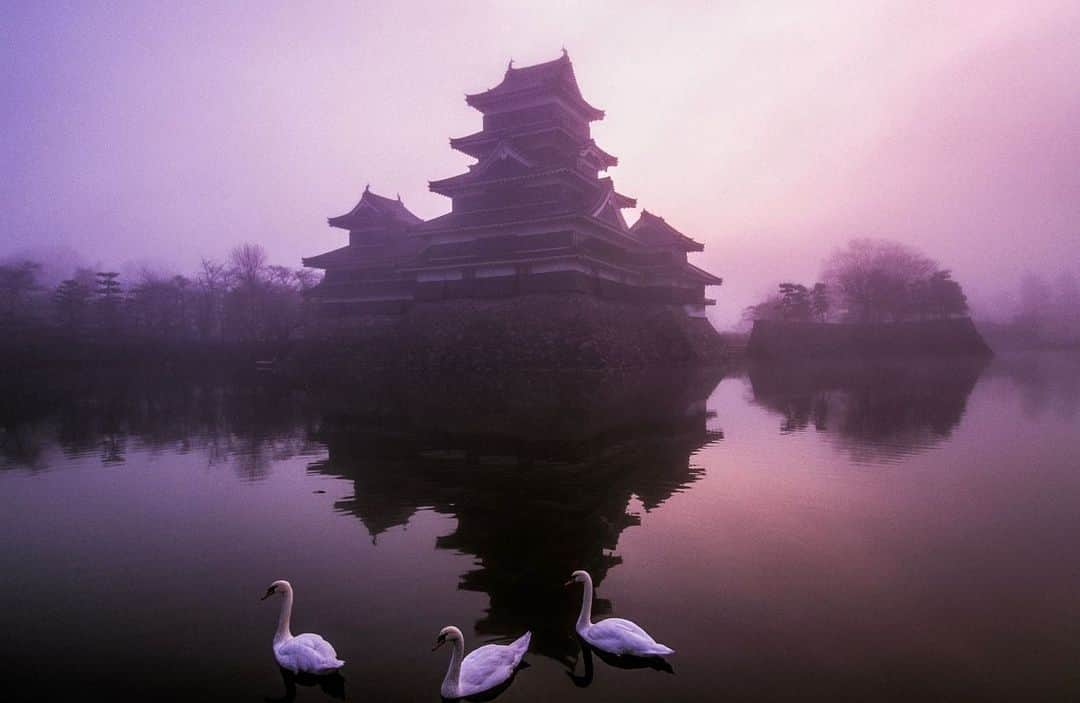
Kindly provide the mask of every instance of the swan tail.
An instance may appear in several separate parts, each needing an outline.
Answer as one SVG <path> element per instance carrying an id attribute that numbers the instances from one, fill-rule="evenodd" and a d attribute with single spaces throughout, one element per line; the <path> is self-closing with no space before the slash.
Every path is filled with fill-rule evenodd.
<path id="1" fill-rule="evenodd" d="M 322 671 L 324 673 L 331 673 L 338 670 L 344 666 L 345 660 L 335 659 L 325 666 Z"/>
<path id="2" fill-rule="evenodd" d="M 530 645 L 531 639 L 531 632 L 526 632 L 525 634 L 510 644 L 510 648 L 516 652 L 518 661 L 520 661 L 521 657 L 526 653 Z"/>
<path id="3" fill-rule="evenodd" d="M 673 649 L 664 645 L 658 643 L 652 650 L 652 654 L 659 656 L 665 656 L 670 655 L 676 653 Z"/>

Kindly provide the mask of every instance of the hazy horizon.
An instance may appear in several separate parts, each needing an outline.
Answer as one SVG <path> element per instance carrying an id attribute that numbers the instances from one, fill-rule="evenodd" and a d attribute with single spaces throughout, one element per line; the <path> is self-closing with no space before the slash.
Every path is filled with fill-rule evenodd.
<path id="1" fill-rule="evenodd" d="M 518 66 L 549 60 L 567 47 L 585 98 L 608 113 L 592 130 L 599 145 L 621 159 L 609 172 L 620 191 L 706 245 L 691 261 L 724 278 L 712 319 L 723 328 L 782 279 L 813 282 L 826 255 L 854 237 L 890 238 L 915 246 L 953 271 L 978 311 L 1016 288 L 1023 273 L 1080 271 L 1080 97 L 1074 74 L 1080 59 L 1080 2 L 991 2 L 920 8 L 907 3 L 688 3 L 675 8 L 545 2 L 524 8 L 508 3 L 362 5 L 351 3 L 296 5 L 184 3 L 170 7 L 135 4 L 7 7 L 0 29 L 0 55 L 9 69 L 0 81 L 5 110 L 0 140 L 6 175 L 0 188 L 0 259 L 19 254 L 80 257 L 84 263 L 131 271 L 140 266 L 191 273 L 202 256 L 221 258 L 240 241 L 261 242 L 274 262 L 299 267 L 301 258 L 344 245 L 347 233 L 327 227 L 326 218 L 349 211 L 367 183 L 428 219 L 449 210 L 449 200 L 427 190 L 427 181 L 460 173 L 471 160 L 449 148 L 448 139 L 479 130 L 480 116 L 462 96 L 498 84 L 511 57 Z"/>

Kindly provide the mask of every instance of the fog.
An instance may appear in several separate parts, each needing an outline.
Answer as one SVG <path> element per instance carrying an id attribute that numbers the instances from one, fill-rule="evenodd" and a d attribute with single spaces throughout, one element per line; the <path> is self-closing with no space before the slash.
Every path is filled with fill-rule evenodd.
<path id="1" fill-rule="evenodd" d="M 814 281 L 827 254 L 854 237 L 887 237 L 915 246 L 954 272 L 979 315 L 1005 307 L 1028 271 L 1053 279 L 1080 262 L 1080 98 L 1074 69 L 1080 62 L 1080 3 L 1018 2 L 951 3 L 948 8 L 909 3 L 693 3 L 635 8 L 623 3 L 351 3 L 184 3 L 169 7 L 132 3 L 6 7 L 0 27 L 0 98 L 6 107 L 0 118 L 0 259 L 28 254 L 60 268 L 76 265 L 192 271 L 203 255 L 221 258 L 239 241 L 260 241 L 274 262 L 298 267 L 300 258 L 345 244 L 345 233 L 328 227 L 324 218 L 349 211 L 365 186 L 401 198 L 418 215 L 431 218 L 449 209 L 449 200 L 427 191 L 427 181 L 458 174 L 470 159 L 449 149 L 448 139 L 479 130 L 480 114 L 466 106 L 462 95 L 496 85 L 511 57 L 519 66 L 551 59 L 567 47 L 585 98 L 608 113 L 593 129 L 598 144 L 621 159 L 610 172 L 620 190 L 707 246 L 694 262 L 725 279 L 712 320 L 723 328 L 782 279 Z"/>

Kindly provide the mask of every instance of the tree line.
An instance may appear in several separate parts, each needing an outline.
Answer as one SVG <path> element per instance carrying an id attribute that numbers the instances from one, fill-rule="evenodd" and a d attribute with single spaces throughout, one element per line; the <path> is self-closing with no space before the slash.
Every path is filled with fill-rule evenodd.
<path id="1" fill-rule="evenodd" d="M 873 323 L 950 318 L 968 313 L 967 299 L 960 284 L 952 279 L 951 272 L 913 248 L 894 242 L 857 238 L 825 260 L 821 281 L 808 285 L 792 282 L 781 282 L 776 293 L 745 310 L 744 317 L 749 320 L 770 319 L 825 322 L 830 321 Z"/>
<path id="2" fill-rule="evenodd" d="M 300 327 L 308 305 L 303 293 L 319 282 L 319 275 L 311 269 L 296 269 L 269 264 L 266 252 L 259 244 L 245 243 L 233 248 L 225 261 L 203 258 L 199 270 L 190 275 L 165 275 L 145 270 L 132 280 L 126 280 L 116 271 L 81 268 L 52 288 L 41 282 L 42 264 L 27 259 L 0 265 L 0 326 L 22 328 L 26 331 L 50 329 L 67 337 L 110 340 L 137 338 L 167 341 L 238 342 L 284 341 Z"/>

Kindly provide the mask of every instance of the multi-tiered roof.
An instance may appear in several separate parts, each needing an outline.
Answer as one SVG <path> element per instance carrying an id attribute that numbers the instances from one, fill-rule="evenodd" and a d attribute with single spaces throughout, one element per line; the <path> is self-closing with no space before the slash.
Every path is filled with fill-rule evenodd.
<path id="1" fill-rule="evenodd" d="M 604 118 L 604 112 L 588 104 L 581 95 L 569 58 L 565 53 L 554 61 L 522 68 L 508 68 L 501 83 L 490 90 L 466 96 L 466 102 L 483 114 L 483 130 L 451 141 L 452 147 L 479 160 L 466 173 L 429 183 L 430 190 L 453 198 L 453 211 L 424 225 L 426 232 L 448 228 L 492 226 L 501 223 L 588 213 L 614 226 L 626 229 L 619 210 L 636 205 L 634 199 L 616 193 L 609 179 L 600 179 L 598 173 L 617 164 L 617 158 L 600 149 L 590 135 L 590 122 Z"/>
<path id="2" fill-rule="evenodd" d="M 548 292 L 592 293 L 607 298 L 682 305 L 697 309 L 711 302 L 704 298 L 704 285 L 719 285 L 722 280 L 686 262 L 686 254 L 704 247 L 646 211 L 631 228 L 621 211 L 636 206 L 636 200 L 617 192 L 611 179 L 600 175 L 619 160 L 599 147 L 590 135 L 590 124 L 605 114 L 584 100 L 566 51 L 557 60 L 522 68 L 508 67 L 501 82 L 492 89 L 466 96 L 466 102 L 483 114 L 482 130 L 450 141 L 451 147 L 476 159 L 465 173 L 429 182 L 429 189 L 452 199 L 451 212 L 423 222 L 397 201 L 367 192 L 352 212 L 330 220 L 331 225 L 350 230 L 350 246 L 305 260 L 304 264 L 327 269 L 328 276 L 316 294 L 341 304 L 376 299 L 385 304 L 389 288 L 398 291 L 404 304 L 419 300 Z M 372 269 L 381 270 L 382 280 L 373 278 Z"/>

